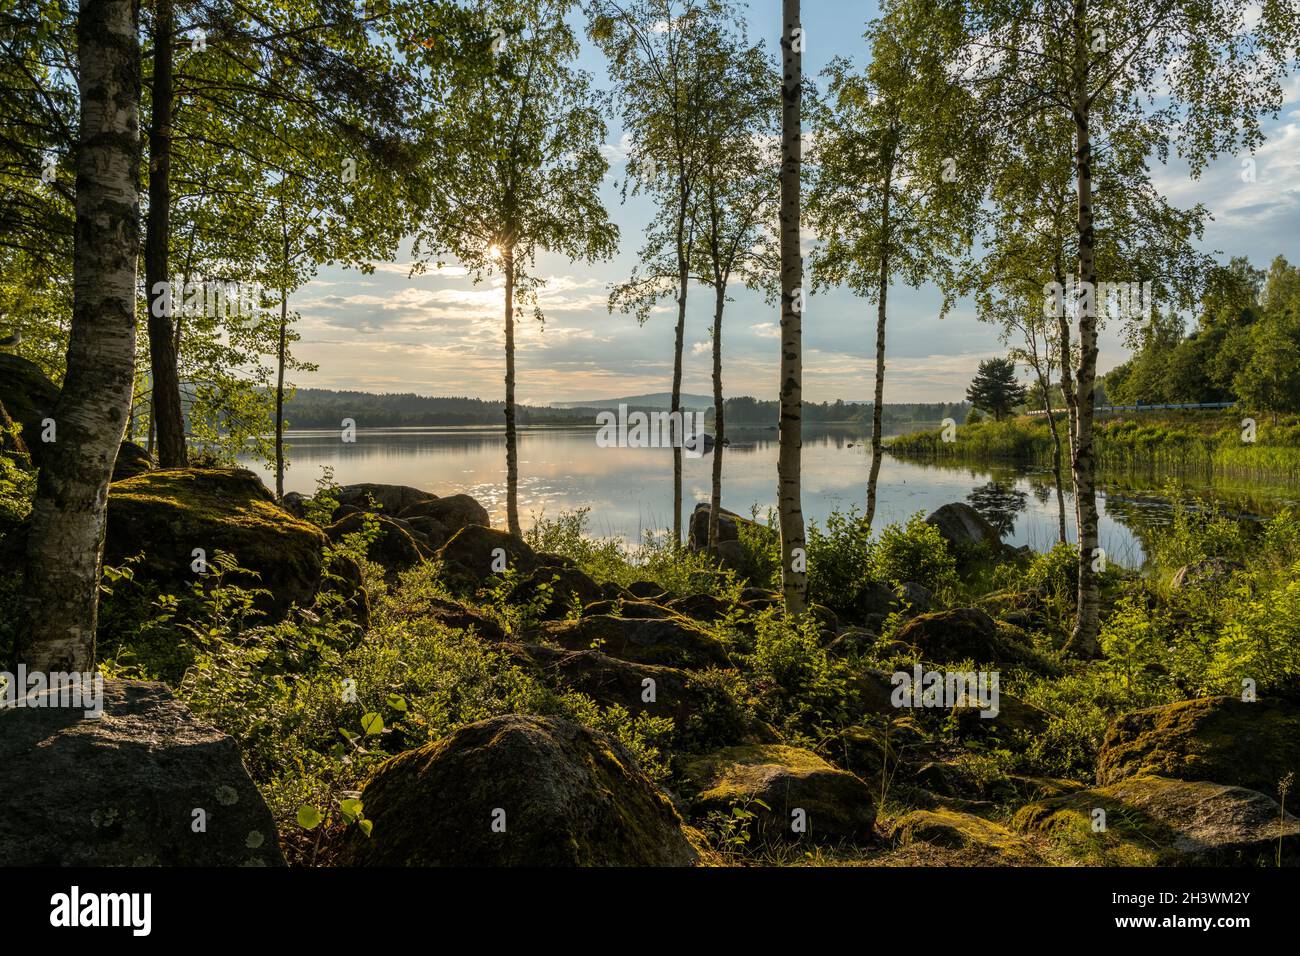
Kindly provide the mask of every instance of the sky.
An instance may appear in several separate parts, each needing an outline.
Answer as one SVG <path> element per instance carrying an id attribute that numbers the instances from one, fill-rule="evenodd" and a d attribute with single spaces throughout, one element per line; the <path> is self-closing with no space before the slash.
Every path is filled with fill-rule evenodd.
<path id="1" fill-rule="evenodd" d="M 374 275 L 329 266 L 300 290 L 290 304 L 300 313 L 298 356 L 320 367 L 295 379 L 298 386 L 491 398 L 502 398 L 504 369 L 503 291 L 499 278 L 476 283 L 456 263 L 409 279 L 410 255 L 405 249 L 395 262 L 377 263 Z M 538 296 L 546 318 L 544 328 L 528 317 L 517 326 L 517 401 L 538 405 L 666 391 L 671 387 L 675 304 L 667 301 L 641 327 L 632 316 L 607 311 L 608 288 L 631 274 L 652 209 L 646 198 L 619 199 L 627 143 L 615 117 L 607 117 L 606 155 L 611 164 L 602 190 L 607 211 L 621 231 L 620 250 L 612 260 L 590 265 L 543 254 L 536 267 L 547 283 Z M 1254 157 L 1253 182 L 1245 182 L 1245 156 L 1223 156 L 1194 181 L 1179 162 L 1153 167 L 1153 178 L 1170 201 L 1181 208 L 1203 201 L 1212 214 L 1201 247 L 1224 257 L 1244 256 L 1263 268 L 1279 253 L 1296 262 L 1300 251 L 1300 78 L 1291 77 L 1281 114 L 1265 119 L 1266 143 Z M 938 290 L 893 285 L 888 297 L 886 402 L 959 401 L 980 360 L 1006 352 L 995 327 L 979 321 L 966 301 L 940 320 Z M 810 401 L 865 400 L 873 393 L 875 308 L 843 288 L 809 297 L 804 314 L 804 398 Z M 776 398 L 779 355 L 778 308 L 757 294 L 735 286 L 723 322 L 724 394 Z M 866 59 L 865 23 L 877 14 L 876 3 L 820 0 L 804 3 L 805 76 L 815 76 L 833 56 Z M 710 395 L 712 291 L 692 286 L 688 298 L 683 390 Z M 780 3 L 761 0 L 748 9 L 747 30 L 778 53 Z M 1121 330 L 1108 327 L 1102 334 L 1099 368 L 1104 372 L 1126 359 Z M 600 87 L 608 84 L 601 56 L 585 39 L 580 64 Z"/>

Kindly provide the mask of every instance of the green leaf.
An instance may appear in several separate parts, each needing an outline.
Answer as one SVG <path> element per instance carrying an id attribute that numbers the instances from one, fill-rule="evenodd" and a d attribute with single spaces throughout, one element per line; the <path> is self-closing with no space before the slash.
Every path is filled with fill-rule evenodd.
<path id="1" fill-rule="evenodd" d="M 371 836 L 373 827 L 373 822 L 367 819 L 358 820 L 358 827 L 368 839 Z"/>
<path id="2" fill-rule="evenodd" d="M 305 829 L 311 830 L 320 824 L 322 817 L 320 812 L 316 807 L 305 805 L 300 807 L 297 813 L 297 823 Z"/>
<path id="3" fill-rule="evenodd" d="M 376 736 L 383 732 L 385 728 L 382 717 L 377 712 L 367 712 L 361 719 L 361 727 L 364 733 L 368 736 Z"/>
<path id="4" fill-rule="evenodd" d="M 407 701 L 401 695 L 395 694 L 389 694 L 387 697 L 387 703 L 393 709 L 400 712 L 406 712 L 408 709 Z"/>

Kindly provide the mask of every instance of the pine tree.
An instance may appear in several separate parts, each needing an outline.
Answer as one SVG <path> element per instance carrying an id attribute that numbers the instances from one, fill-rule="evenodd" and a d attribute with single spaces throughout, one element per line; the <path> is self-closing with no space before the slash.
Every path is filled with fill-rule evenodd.
<path id="1" fill-rule="evenodd" d="M 1015 362 L 1008 358 L 992 358 L 981 362 L 976 374 L 967 390 L 967 399 L 975 407 L 993 415 L 995 421 L 999 421 L 1016 407 L 1027 400 L 1027 389 L 1017 380 Z"/>

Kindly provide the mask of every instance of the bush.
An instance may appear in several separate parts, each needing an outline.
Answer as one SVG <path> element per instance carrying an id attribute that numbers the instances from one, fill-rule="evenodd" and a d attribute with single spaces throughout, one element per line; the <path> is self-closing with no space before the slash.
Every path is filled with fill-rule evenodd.
<path id="1" fill-rule="evenodd" d="M 882 529 L 872 555 L 872 573 L 875 578 L 895 586 L 908 582 L 919 582 L 937 595 L 949 594 L 957 583 L 956 563 L 938 529 L 925 522 L 921 513 L 917 513 L 903 525 L 891 524 Z"/>
<path id="2" fill-rule="evenodd" d="M 824 530 L 814 522 L 809 524 L 807 532 L 808 582 L 808 597 L 811 602 L 823 604 L 840 613 L 853 608 L 862 589 L 872 580 L 872 545 L 870 532 L 855 506 L 846 513 L 834 511 L 827 517 Z"/>

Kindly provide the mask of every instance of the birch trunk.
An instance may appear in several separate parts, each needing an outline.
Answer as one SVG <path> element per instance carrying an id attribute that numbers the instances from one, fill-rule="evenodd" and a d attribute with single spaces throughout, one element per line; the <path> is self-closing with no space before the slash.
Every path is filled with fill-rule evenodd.
<path id="1" fill-rule="evenodd" d="M 721 331 L 726 297 L 725 282 L 715 278 L 715 312 L 713 328 L 713 400 L 715 411 L 714 440 L 710 505 L 707 539 L 708 547 L 712 553 L 717 551 L 721 499 L 723 442 L 725 433 L 723 392 L 722 387 L 722 344 Z"/>
<path id="2" fill-rule="evenodd" d="M 505 347 L 506 353 L 505 402 L 507 478 L 507 521 L 509 533 L 516 537 L 522 537 L 518 515 L 518 464 L 515 399 L 515 353 L 513 304 L 515 279 L 513 247 L 507 247 L 503 252 L 503 264 L 505 279 Z"/>
<path id="3" fill-rule="evenodd" d="M 130 408 L 134 375 L 136 267 L 139 244 L 139 113 L 141 84 L 138 9 L 132 0 L 82 0 L 77 26 L 80 117 L 77 159 L 73 276 L 74 304 L 64 383 L 53 413 L 56 435 L 45 451 L 29 526 L 26 574 L 27 622 L 17 658 L 34 671 L 81 671 L 93 668 L 98 596 L 108 485 Z"/>
<path id="4" fill-rule="evenodd" d="M 781 333 L 779 453 L 778 460 L 778 509 L 781 541 L 783 593 L 787 612 L 795 615 L 805 610 L 807 589 L 805 529 L 801 506 L 801 410 L 802 367 L 801 314 L 802 261 L 800 243 L 801 77 L 802 30 L 800 24 L 800 0 L 783 0 L 782 170 L 780 179 Z"/>
<path id="5" fill-rule="evenodd" d="M 1079 289 L 1076 304 L 1080 346 L 1080 361 L 1077 378 L 1077 446 L 1074 451 L 1073 471 L 1079 526 L 1078 605 L 1076 623 L 1066 648 L 1080 655 L 1095 656 L 1098 648 L 1100 593 L 1094 562 L 1099 555 L 1098 520 L 1095 492 L 1095 456 L 1093 439 L 1094 395 L 1097 354 L 1097 304 L 1095 300 L 1096 274 L 1094 236 L 1092 149 L 1088 100 L 1087 51 L 1083 38 L 1086 21 L 1086 0 L 1075 0 L 1076 48 L 1080 51 L 1076 60 L 1077 91 L 1075 106 L 1078 260 Z"/>

